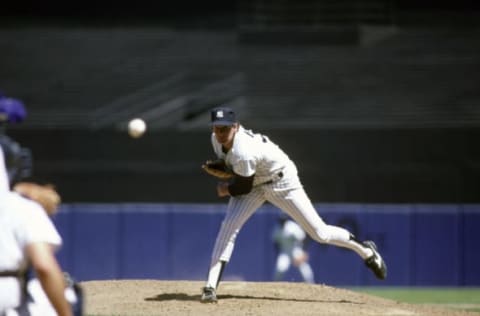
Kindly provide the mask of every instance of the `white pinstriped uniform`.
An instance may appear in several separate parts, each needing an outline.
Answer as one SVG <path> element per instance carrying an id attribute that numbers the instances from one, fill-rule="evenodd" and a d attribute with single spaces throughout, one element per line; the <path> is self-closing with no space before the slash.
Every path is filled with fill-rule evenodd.
<path id="1" fill-rule="evenodd" d="M 346 230 L 339 227 L 328 225 L 321 219 L 304 190 L 298 177 L 296 166 L 280 148 L 265 136 L 240 127 L 234 138 L 233 146 L 226 154 L 222 152 L 222 147 L 212 132 L 212 143 L 214 151 L 218 157 L 224 159 L 228 167 L 232 169 L 238 175 L 247 177 L 255 174 L 253 189 L 249 193 L 234 197 L 230 197 L 226 214 L 217 237 L 211 259 L 211 269 L 220 261 L 228 262 L 232 254 L 236 237 L 243 225 L 260 206 L 267 201 L 278 207 L 289 215 L 317 242 L 331 244 L 351 249 L 364 259 L 372 255 L 372 251 L 350 240 L 350 233 Z M 216 288 L 216 284 L 210 278 L 206 285 Z M 277 176 L 281 172 L 283 177 Z"/>

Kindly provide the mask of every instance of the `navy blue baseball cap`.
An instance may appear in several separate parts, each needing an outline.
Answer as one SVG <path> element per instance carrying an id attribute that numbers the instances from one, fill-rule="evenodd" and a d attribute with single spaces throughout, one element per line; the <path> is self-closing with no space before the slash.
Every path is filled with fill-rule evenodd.
<path id="1" fill-rule="evenodd" d="M 218 107 L 211 110 L 211 126 L 229 126 L 233 125 L 237 122 L 236 118 L 235 113 L 231 108 L 225 107 Z"/>

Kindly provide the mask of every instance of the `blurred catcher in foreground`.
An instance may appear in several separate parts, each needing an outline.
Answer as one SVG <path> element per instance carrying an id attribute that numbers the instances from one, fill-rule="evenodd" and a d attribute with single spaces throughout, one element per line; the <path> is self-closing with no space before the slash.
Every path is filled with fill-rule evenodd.
<path id="1" fill-rule="evenodd" d="M 41 185 L 31 182 L 20 182 L 15 184 L 13 188 L 14 191 L 27 198 L 36 202 L 42 206 L 49 216 L 53 216 L 57 211 L 61 200 L 60 196 L 53 186 L 48 184 L 46 185 Z"/>
<path id="2" fill-rule="evenodd" d="M 0 238 L 0 316 L 48 316 L 52 315 L 67 316 L 82 314 L 82 292 L 79 286 L 67 275 L 63 273 L 55 257 L 55 251 L 62 245 L 62 240 L 50 217 L 57 212 L 61 199 L 59 195 L 53 187 L 22 181 L 31 174 L 32 162 L 30 154 L 25 160 L 25 153 L 30 152 L 4 134 L 6 123 L 17 123 L 22 120 L 26 114 L 21 103 L 8 101 L 6 104 L 0 97 Z"/>

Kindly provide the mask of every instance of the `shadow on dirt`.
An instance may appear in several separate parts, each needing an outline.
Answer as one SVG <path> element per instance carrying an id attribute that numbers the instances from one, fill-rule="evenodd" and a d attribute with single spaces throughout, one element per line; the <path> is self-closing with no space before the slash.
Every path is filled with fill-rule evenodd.
<path id="1" fill-rule="evenodd" d="M 366 303 L 361 302 L 357 302 L 346 300 L 338 300 L 304 299 L 287 298 L 277 297 L 258 296 L 238 295 L 218 295 L 219 300 L 233 299 L 246 300 L 261 300 L 280 301 L 303 302 L 331 303 L 338 303 L 355 304 L 362 305 Z M 145 301 L 196 301 L 200 302 L 201 294 L 195 295 L 191 295 L 183 293 L 164 293 L 151 297 L 145 298 Z"/>

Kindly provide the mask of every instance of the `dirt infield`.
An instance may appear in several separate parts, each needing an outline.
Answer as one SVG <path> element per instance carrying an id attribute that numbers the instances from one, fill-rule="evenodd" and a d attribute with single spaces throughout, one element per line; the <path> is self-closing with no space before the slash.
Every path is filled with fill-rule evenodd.
<path id="1" fill-rule="evenodd" d="M 120 316 L 189 315 L 225 315 L 229 316 L 240 315 L 289 315 L 320 315 L 359 316 L 363 315 L 402 316 L 432 316 L 443 315 L 447 316 L 474 315 L 478 314 L 444 308 L 440 308 L 407 304 L 351 291 L 322 285 L 311 285 L 300 283 L 281 283 L 233 282 L 223 282 L 218 291 L 219 302 L 215 304 L 203 304 L 199 302 L 201 289 L 203 282 L 195 281 L 120 280 L 114 281 L 90 281 L 81 283 L 86 295 L 86 315 L 93 316 L 107 316 L 116 315 Z"/>

